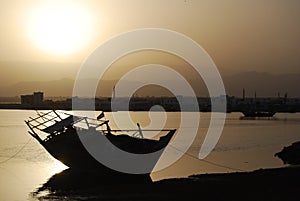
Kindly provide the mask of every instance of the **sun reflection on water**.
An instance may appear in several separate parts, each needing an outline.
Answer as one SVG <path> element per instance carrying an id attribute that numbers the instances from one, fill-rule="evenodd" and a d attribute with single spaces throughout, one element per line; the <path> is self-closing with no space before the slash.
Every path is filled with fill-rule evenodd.
<path id="1" fill-rule="evenodd" d="M 52 167 L 54 174 L 55 174 L 59 173 L 65 170 L 66 169 L 68 169 L 68 167 L 61 162 L 57 160 L 54 159 L 53 164 L 53 169 Z"/>

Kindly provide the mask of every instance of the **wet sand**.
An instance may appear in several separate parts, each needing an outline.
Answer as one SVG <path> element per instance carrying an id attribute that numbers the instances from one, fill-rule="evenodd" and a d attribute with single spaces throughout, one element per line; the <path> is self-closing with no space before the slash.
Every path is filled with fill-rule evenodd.
<path id="1" fill-rule="evenodd" d="M 300 166 L 290 166 L 284 168 L 266 169 L 262 169 L 251 172 L 246 172 L 218 174 L 193 175 L 186 178 L 173 179 L 169 179 L 153 182 L 143 182 L 119 181 L 103 182 L 100 176 L 94 174 L 90 175 L 82 173 L 74 172 L 67 170 L 59 174 L 54 175 L 52 178 L 33 194 L 34 197 L 46 200 L 115 200 L 142 200 L 146 201 L 163 200 L 252 200 L 298 200 L 300 196 Z M 46 195 L 40 195 L 46 190 L 50 192 Z"/>

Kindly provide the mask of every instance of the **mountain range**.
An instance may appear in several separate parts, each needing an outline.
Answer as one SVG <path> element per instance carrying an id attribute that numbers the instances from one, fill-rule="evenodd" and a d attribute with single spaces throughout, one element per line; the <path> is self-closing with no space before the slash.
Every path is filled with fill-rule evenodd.
<path id="1" fill-rule="evenodd" d="M 247 96 L 252 98 L 256 92 L 257 97 L 272 97 L 280 95 L 282 96 L 287 92 L 289 97 L 300 97 L 300 92 L 298 86 L 300 86 L 300 73 L 294 74 L 276 74 L 256 72 L 245 72 L 232 75 L 222 76 L 227 95 L 241 97 L 243 88 L 244 88 Z M 3 87 L 0 87 L 0 97 L 8 97 L 19 96 L 23 94 L 30 94 L 35 91 L 43 91 L 46 97 L 71 97 L 74 83 L 74 79 L 63 79 L 48 81 L 25 81 Z M 168 91 L 156 86 L 149 86 L 138 92 L 139 96 L 158 96 L 171 95 Z M 109 97 L 112 93 L 112 89 L 117 81 L 115 80 L 101 80 L 99 90 L 97 90 L 97 96 Z M 206 96 L 208 95 L 206 87 L 202 81 L 192 79 L 188 81 L 194 89 L 197 96 Z M 136 84 L 141 84 L 134 81 L 127 81 L 127 85 Z M 176 85 L 176 80 L 170 80 L 172 84 Z"/>

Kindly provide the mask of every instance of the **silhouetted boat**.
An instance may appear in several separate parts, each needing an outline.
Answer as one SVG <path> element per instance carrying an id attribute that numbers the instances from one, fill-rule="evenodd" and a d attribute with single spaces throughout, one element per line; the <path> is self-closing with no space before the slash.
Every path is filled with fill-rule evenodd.
<path id="1" fill-rule="evenodd" d="M 53 111 L 55 110 L 44 113 L 37 112 L 37 117 L 31 117 L 27 120 L 25 122 L 30 129 L 29 133 L 55 158 L 73 170 L 85 172 L 95 172 L 110 180 L 114 177 L 118 179 L 127 178 L 131 180 L 135 178 L 139 180 L 144 179 L 150 179 L 149 173 L 145 174 L 127 174 L 111 169 L 97 161 L 86 149 L 80 138 L 82 137 L 91 139 L 92 142 L 100 139 L 99 136 L 107 137 L 108 141 L 101 144 L 102 146 L 106 147 L 107 143 L 111 143 L 124 151 L 136 154 L 157 153 L 156 158 L 149 162 L 150 167 L 154 168 L 164 149 L 170 141 L 176 130 L 160 130 L 163 131 L 167 131 L 168 133 L 157 140 L 144 138 L 142 131 L 138 124 L 138 130 L 123 130 L 123 132 L 134 132 L 135 135 L 119 134 L 122 130 L 112 130 L 109 125 L 109 120 L 102 120 L 104 116 L 103 111 L 96 119 L 85 117 L 72 115 L 61 111 Z M 94 149 L 98 144 L 97 143 L 93 143 Z M 155 130 L 147 130 L 151 132 Z"/>
<path id="2" fill-rule="evenodd" d="M 276 113 L 277 112 L 269 111 L 261 111 L 249 110 L 247 111 L 242 111 L 243 115 L 246 117 L 273 117 Z"/>

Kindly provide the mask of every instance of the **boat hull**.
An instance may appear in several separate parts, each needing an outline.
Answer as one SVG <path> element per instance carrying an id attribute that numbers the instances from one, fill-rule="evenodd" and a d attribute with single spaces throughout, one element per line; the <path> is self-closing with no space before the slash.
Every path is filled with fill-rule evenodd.
<path id="1" fill-rule="evenodd" d="M 71 169 L 76 171 L 94 173 L 103 175 L 103 179 L 111 180 L 114 178 L 121 179 L 130 179 L 130 181 L 139 180 L 150 180 L 150 173 L 144 174 L 129 174 L 120 172 L 112 169 L 104 165 L 96 160 L 83 145 L 81 139 L 80 141 L 79 135 L 88 135 L 93 138 L 93 135 L 104 135 L 100 132 L 89 132 L 89 130 L 82 130 L 80 131 L 73 128 L 65 131 L 57 135 L 48 137 L 47 139 L 41 142 L 42 146 L 56 159 L 60 161 Z M 147 162 L 151 167 L 153 169 L 164 149 L 171 139 L 175 132 L 175 130 L 172 130 L 166 135 L 157 140 L 142 139 L 136 138 L 126 135 L 115 135 L 111 134 L 106 136 L 109 144 L 110 142 L 122 150 L 136 154 L 143 154 L 155 152 L 160 150 L 161 151 L 158 158 L 156 158 L 152 161 Z"/>

